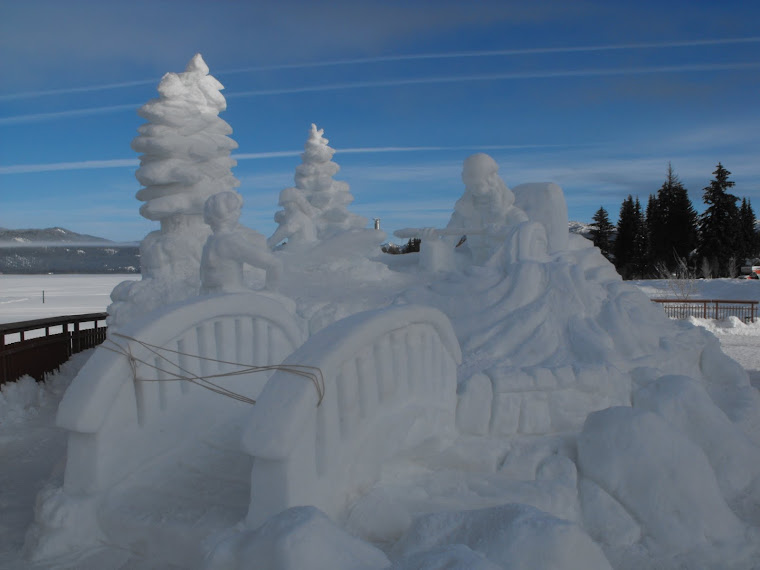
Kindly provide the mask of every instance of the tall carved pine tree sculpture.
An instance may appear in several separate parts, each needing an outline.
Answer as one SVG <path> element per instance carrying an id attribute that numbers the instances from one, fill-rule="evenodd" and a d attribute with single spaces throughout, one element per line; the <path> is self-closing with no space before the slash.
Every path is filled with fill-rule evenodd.
<path id="1" fill-rule="evenodd" d="M 166 73 L 158 86 L 159 97 L 149 101 L 138 110 L 138 114 L 149 122 L 138 128 L 139 135 L 132 141 L 132 148 L 142 154 L 136 177 L 143 186 L 137 193 L 137 198 L 144 202 L 139 212 L 146 218 L 160 222 L 160 229 L 147 235 L 140 244 L 142 281 L 122 283 L 115 288 L 111 296 L 114 302 L 109 308 L 110 324 L 119 324 L 130 320 L 139 313 L 196 295 L 200 284 L 199 271 L 202 249 L 211 229 L 203 222 L 203 208 L 207 198 L 219 192 L 232 190 L 240 185 L 230 170 L 236 163 L 229 154 L 238 144 L 229 137 L 233 129 L 217 115 L 226 108 L 226 101 L 220 92 L 224 87 L 209 73 L 209 69 L 200 54 L 195 54 L 183 73 Z"/>
<path id="2" fill-rule="evenodd" d="M 280 204 L 284 209 L 275 213 L 275 220 L 280 226 L 269 239 L 270 246 L 274 246 L 286 239 L 300 243 L 326 239 L 344 231 L 363 228 L 367 225 L 368 219 L 348 211 L 347 207 L 353 200 L 348 183 L 332 179 L 340 169 L 339 165 L 332 161 L 335 150 L 328 146 L 328 139 L 323 137 L 324 131 L 312 124 L 302 157 L 302 163 L 296 167 L 295 178 L 295 188 L 287 188 L 280 193 Z"/>

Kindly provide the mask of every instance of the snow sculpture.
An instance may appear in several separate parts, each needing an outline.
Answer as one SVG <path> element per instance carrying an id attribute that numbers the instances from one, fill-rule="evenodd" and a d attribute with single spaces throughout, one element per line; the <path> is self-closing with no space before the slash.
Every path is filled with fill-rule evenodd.
<path id="1" fill-rule="evenodd" d="M 212 75 L 200 54 L 195 54 L 183 73 L 166 73 L 158 86 L 159 97 L 148 102 L 138 110 L 138 114 L 149 122 L 138 129 L 139 134 L 132 143 L 132 148 L 142 154 L 136 176 L 143 187 L 137 194 L 137 198 L 145 202 L 139 210 L 143 217 L 161 222 L 161 228 L 145 237 L 140 246 L 142 281 L 121 283 L 112 293 L 113 304 L 108 308 L 110 325 L 120 324 L 159 306 L 196 295 L 199 287 L 199 271 L 202 248 L 210 232 L 202 217 L 205 201 L 209 196 L 240 186 L 230 171 L 236 163 L 229 154 L 238 144 L 229 137 L 233 129 L 217 115 L 226 108 L 226 101 L 219 91 L 224 88 Z"/>
<path id="2" fill-rule="evenodd" d="M 440 311 L 427 307 L 405 305 L 355 314 L 321 330 L 285 360 L 284 364 L 306 365 L 320 369 L 324 378 L 324 396 L 321 400 L 313 386 L 301 378 L 279 372 L 267 383 L 249 419 L 242 438 L 244 449 L 254 457 L 248 527 L 255 528 L 271 516 L 289 507 L 308 504 L 322 508 L 328 515 L 340 519 L 350 496 L 376 479 L 384 462 L 432 437 L 445 439 L 454 433 L 456 397 L 456 367 L 461 359 L 461 350 L 448 320 Z"/>
<path id="3" fill-rule="evenodd" d="M 317 241 L 317 231 L 314 219 L 318 216 L 316 210 L 310 204 L 302 192 L 295 188 L 286 188 L 280 192 L 279 205 L 285 209 L 275 213 L 275 221 L 280 224 L 273 235 L 266 241 L 271 248 L 286 240 L 290 244 L 295 245 L 305 243 L 311 243 Z"/>
<path id="4" fill-rule="evenodd" d="M 465 191 L 462 197 L 456 202 L 453 213 L 446 229 L 464 229 L 469 231 L 466 242 L 463 246 L 469 249 L 476 264 L 481 264 L 488 260 L 505 241 L 505 229 L 528 220 L 526 214 L 514 205 L 515 197 L 498 174 L 498 164 L 486 153 L 477 153 L 467 158 L 463 164 L 462 180 L 465 185 Z"/>
<path id="5" fill-rule="evenodd" d="M 525 225 L 528 220 L 526 213 L 515 205 L 515 197 L 498 174 L 498 166 L 491 156 L 483 153 L 477 153 L 467 158 L 463 163 L 462 180 L 465 185 L 464 195 L 455 203 L 455 209 L 445 229 L 424 228 L 420 229 L 407 228 L 393 232 L 398 238 L 421 237 L 420 254 L 420 265 L 423 270 L 432 272 L 455 271 L 459 264 L 453 250 L 468 252 L 472 263 L 482 265 L 492 259 L 498 250 L 502 253 L 499 262 L 503 265 L 522 260 L 544 259 L 548 245 L 546 230 L 542 224 L 536 223 Z"/>
<path id="6" fill-rule="evenodd" d="M 214 232 L 208 239 L 203 249 L 200 269 L 202 293 L 239 292 L 247 290 L 243 280 L 243 263 L 266 270 L 266 287 L 271 289 L 277 281 L 282 271 L 282 263 L 271 254 L 266 243 L 266 239 L 262 234 L 238 224 L 243 200 L 239 193 L 229 191 L 216 194 L 205 201 L 204 218 Z"/>
<path id="7" fill-rule="evenodd" d="M 205 378 L 236 394 L 255 399 L 269 377 L 249 367 L 277 365 L 306 339 L 300 322 L 294 317 L 294 306 L 260 293 L 246 293 L 201 297 L 158 310 L 124 325 L 106 344 L 97 348 L 69 387 L 58 408 L 57 425 L 69 432 L 63 485 L 41 495 L 35 523 L 27 546 L 33 558 L 42 559 L 103 541 L 127 548 L 136 541 L 150 546 L 152 538 L 173 533 L 167 526 L 158 532 L 142 518 L 144 511 L 116 509 L 106 498 L 118 496 L 132 506 L 144 499 L 139 488 L 154 488 L 163 479 L 172 491 L 151 494 L 152 508 L 164 509 L 165 516 L 180 532 L 182 544 L 172 556 L 185 557 L 177 564 L 188 568 L 201 556 L 199 542 L 211 529 L 196 521 L 192 532 L 167 515 L 181 509 L 216 510 L 220 496 L 239 486 L 247 502 L 250 461 L 239 449 L 239 427 L 250 405 L 203 388 Z M 182 496 L 182 484 L 193 485 L 188 480 L 188 461 L 213 456 L 213 472 L 224 471 L 224 478 L 216 483 L 219 494 L 210 493 L 209 478 L 204 478 L 203 467 L 196 475 L 206 492 Z M 242 513 L 229 515 L 228 526 L 245 515 L 245 502 L 241 502 Z M 241 481 L 234 480 L 233 474 L 241 472 Z M 175 374 L 192 380 L 176 380 Z M 156 560 L 160 552 L 149 555 Z"/>
<path id="8" fill-rule="evenodd" d="M 279 203 L 285 209 L 275 213 L 275 221 L 281 224 L 269 239 L 270 246 L 274 246 L 286 239 L 291 240 L 295 243 L 308 243 L 316 238 L 323 240 L 344 231 L 364 228 L 367 224 L 367 219 L 350 212 L 346 208 L 353 200 L 346 182 L 333 180 L 333 176 L 339 171 L 340 167 L 331 160 L 336 150 L 328 146 L 328 139 L 323 137 L 324 131 L 312 123 L 309 137 L 306 142 L 301 164 L 296 168 L 295 179 L 296 187 L 282 190 Z M 314 227 L 306 219 L 310 218 Z"/>

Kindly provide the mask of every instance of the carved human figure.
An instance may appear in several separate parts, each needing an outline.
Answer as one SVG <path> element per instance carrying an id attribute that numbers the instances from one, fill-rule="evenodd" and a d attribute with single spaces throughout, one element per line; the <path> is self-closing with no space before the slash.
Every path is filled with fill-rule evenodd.
<path id="1" fill-rule="evenodd" d="M 473 231 L 467 238 L 466 247 L 470 250 L 476 263 L 485 262 L 505 240 L 507 226 L 527 221 L 527 215 L 514 205 L 515 197 L 498 174 L 498 164 L 488 154 L 478 153 L 468 157 L 463 164 L 462 180 L 465 185 L 465 191 L 462 197 L 456 202 L 454 211 L 447 226 L 451 229 L 459 228 Z"/>
<path id="2" fill-rule="evenodd" d="M 295 188 L 287 188 L 281 191 L 279 201 L 285 210 L 275 213 L 275 221 L 280 224 L 275 232 L 267 241 L 269 246 L 273 247 L 285 240 L 290 244 L 311 243 L 317 241 L 317 228 L 314 221 L 317 214 L 316 210 L 311 206 L 306 198 Z"/>
<path id="3" fill-rule="evenodd" d="M 237 192 L 227 191 L 213 195 L 205 202 L 204 219 L 213 231 L 203 249 L 201 264 L 201 293 L 239 292 L 248 290 L 243 279 L 243 263 L 266 270 L 266 286 L 269 290 L 275 285 L 282 271 L 282 264 L 268 249 L 265 236 L 238 223 L 243 200 Z"/>

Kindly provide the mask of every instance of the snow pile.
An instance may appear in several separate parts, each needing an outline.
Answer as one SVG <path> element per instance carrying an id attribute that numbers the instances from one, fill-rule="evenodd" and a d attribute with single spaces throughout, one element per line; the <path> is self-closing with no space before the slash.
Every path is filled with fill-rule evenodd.
<path id="1" fill-rule="evenodd" d="M 296 187 L 284 189 L 281 193 L 279 203 L 283 208 L 275 214 L 275 220 L 279 225 L 275 232 L 269 239 L 270 246 L 275 246 L 285 240 L 295 244 L 312 242 L 318 239 L 325 239 L 347 230 L 364 228 L 367 224 L 367 219 L 347 211 L 347 207 L 353 200 L 346 182 L 333 180 L 333 176 L 338 173 L 340 167 L 332 160 L 335 150 L 328 146 L 328 139 L 323 137 L 324 131 L 312 123 L 309 137 L 305 144 L 305 149 L 301 156 L 302 164 L 296 167 L 295 179 Z"/>
<path id="2" fill-rule="evenodd" d="M 692 324 L 703 328 L 716 335 L 745 336 L 760 336 L 760 319 L 753 322 L 745 322 L 734 315 L 722 320 L 702 319 L 701 318 L 689 317 L 688 321 Z"/>
<path id="3" fill-rule="evenodd" d="M 36 413 L 39 407 L 44 403 L 45 397 L 45 391 L 44 384 L 38 384 L 31 376 L 25 375 L 15 382 L 3 384 L 0 388 L 0 423 L 23 421 L 30 414 Z"/>
<path id="4" fill-rule="evenodd" d="M 240 185 L 230 170 L 236 164 L 229 153 L 239 145 L 229 137 L 233 129 L 217 115 L 226 108 L 226 101 L 219 91 L 224 88 L 212 75 L 200 54 L 195 54 L 183 73 L 166 73 L 158 86 L 159 97 L 143 105 L 137 113 L 149 122 L 138 129 L 139 133 L 131 147 L 142 154 L 136 176 L 143 187 L 137 194 L 137 198 L 145 202 L 139 210 L 144 217 L 161 222 L 161 228 L 145 237 L 140 246 L 142 282 L 125 282 L 113 290 L 112 297 L 113 303 L 109 308 L 109 325 L 122 324 L 159 306 L 191 297 L 198 292 L 201 251 L 211 229 L 202 220 L 204 204 L 209 197 L 223 191 L 229 191 Z"/>

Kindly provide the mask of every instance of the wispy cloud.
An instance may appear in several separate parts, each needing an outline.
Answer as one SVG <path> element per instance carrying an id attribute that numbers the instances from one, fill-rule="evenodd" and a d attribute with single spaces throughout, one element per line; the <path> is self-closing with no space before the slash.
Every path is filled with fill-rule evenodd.
<path id="1" fill-rule="evenodd" d="M 110 90 L 154 84 L 158 84 L 159 78 L 147 79 L 85 86 L 20 92 L 7 94 L 0 94 L 0 101 L 7 101 L 34 98 L 48 96 L 54 96 L 83 93 L 88 93 L 107 90 Z"/>
<path id="2" fill-rule="evenodd" d="M 576 46 L 544 47 L 495 50 L 460 51 L 414 54 L 403 54 L 362 58 L 338 59 L 310 62 L 298 62 L 273 65 L 264 65 L 222 70 L 214 73 L 218 76 L 285 70 L 331 67 L 397 62 L 454 59 L 503 57 L 533 55 L 645 50 L 749 44 L 760 42 L 760 36 L 750 37 L 676 41 Z M 158 83 L 159 78 L 154 78 L 76 87 L 20 92 L 0 95 L 0 101 L 6 101 L 39 97 L 83 93 L 134 87 Z"/>
<path id="3" fill-rule="evenodd" d="M 45 113 L 40 113 L 0 117 L 0 125 L 12 125 L 47 121 L 52 120 L 112 113 L 127 110 L 135 110 L 142 105 L 140 102 L 135 104 L 128 104 L 86 108 Z"/>
<path id="4" fill-rule="evenodd" d="M 747 70 L 760 68 L 760 62 L 739 62 L 737 63 L 707 64 L 690 64 L 667 66 L 647 66 L 639 67 L 536 71 L 532 72 L 497 73 L 462 76 L 445 76 L 350 82 L 334 83 L 322 85 L 237 92 L 228 94 L 226 98 L 233 98 L 304 93 L 313 92 L 390 87 L 413 85 L 457 83 L 488 81 L 519 80 L 554 78 L 574 78 L 602 76 L 617 76 L 655 74 Z"/>
<path id="5" fill-rule="evenodd" d="M 69 170 L 83 170 L 130 167 L 135 168 L 139 163 L 137 159 L 113 159 L 111 160 L 94 160 L 71 162 L 65 162 L 41 164 L 26 164 L 18 165 L 0 166 L 0 174 L 11 174 L 34 173 Z"/>
<path id="6" fill-rule="evenodd" d="M 136 167 L 140 164 L 137 158 L 123 159 L 97 160 L 33 164 L 0 165 L 0 174 L 16 174 L 35 173 L 70 170 L 84 170 Z M 475 150 L 488 151 L 495 150 L 561 148 L 577 145 L 553 145 L 525 144 L 523 145 L 498 145 L 428 146 L 406 147 L 397 146 L 389 147 L 362 147 L 337 149 L 337 154 L 364 154 L 449 151 Z M 252 153 L 243 153 L 233 154 L 232 158 L 239 161 L 252 160 L 262 160 L 276 158 L 300 156 L 304 150 L 291 150 L 287 151 L 279 151 Z"/>
<path id="7" fill-rule="evenodd" d="M 666 66 L 644 66 L 640 67 L 555 70 L 524 72 L 409 78 L 372 81 L 343 82 L 318 85 L 235 92 L 226 94 L 227 99 L 235 98 L 333 91 L 418 85 L 461 83 L 492 81 L 523 80 L 555 78 L 570 78 L 656 74 L 731 71 L 760 69 L 760 62 L 736 62 L 734 63 L 717 63 L 689 64 Z M 137 109 L 141 103 L 87 108 L 52 112 L 0 117 L 0 126 L 20 124 L 101 114 Z"/>
<path id="8" fill-rule="evenodd" d="M 760 36 L 754 37 L 732 38 L 662 42 L 634 43 L 581 46 L 548 47 L 496 50 L 462 51 L 416 54 L 404 54 L 366 58 L 359 58 L 296 63 L 264 66 L 257 66 L 234 69 L 219 72 L 220 75 L 246 73 L 277 70 L 282 69 L 297 69 L 352 65 L 363 65 L 377 63 L 430 60 L 472 58 L 573 53 L 638 50 L 643 49 L 661 49 L 685 47 L 698 47 L 724 45 L 756 43 L 760 42 Z"/>

